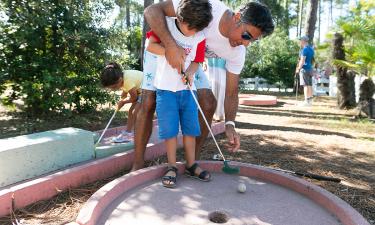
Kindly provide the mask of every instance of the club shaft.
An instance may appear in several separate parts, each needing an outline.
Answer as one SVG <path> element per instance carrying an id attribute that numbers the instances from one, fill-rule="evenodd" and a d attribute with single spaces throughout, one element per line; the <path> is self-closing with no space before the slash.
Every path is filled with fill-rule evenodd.
<path id="1" fill-rule="evenodd" d="M 105 128 L 101 134 L 101 135 L 96 144 L 95 143 L 95 147 L 98 145 L 103 137 L 112 121 L 116 114 L 118 110 L 116 109 L 113 114 Z"/>
<path id="2" fill-rule="evenodd" d="M 214 141 L 216 146 L 222 157 L 225 162 L 226 160 L 216 140 L 208 122 L 204 114 L 202 109 L 201 108 L 197 99 L 190 85 L 187 85 L 196 104 L 201 114 L 202 118 L 203 118 L 208 129 Z"/>

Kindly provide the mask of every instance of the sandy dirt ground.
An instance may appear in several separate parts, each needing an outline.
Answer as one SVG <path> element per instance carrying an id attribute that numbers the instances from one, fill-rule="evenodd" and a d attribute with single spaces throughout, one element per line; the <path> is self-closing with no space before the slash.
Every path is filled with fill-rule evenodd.
<path id="1" fill-rule="evenodd" d="M 277 106 L 267 107 L 240 106 L 236 121 L 237 130 L 241 136 L 241 149 L 235 153 L 225 152 L 226 157 L 231 160 L 296 171 L 308 172 L 341 178 L 342 183 L 309 180 L 343 199 L 362 214 L 371 224 L 375 224 L 375 124 L 367 119 L 357 120 L 352 119 L 353 111 L 338 110 L 335 106 L 335 100 L 323 97 L 315 99 L 313 107 L 299 107 L 293 97 L 280 97 Z M 36 203 L 24 209 L 15 211 L 13 215 L 0 219 L 0 224 L 11 224 L 17 221 L 21 224 L 64 224 L 74 220 L 83 204 L 95 191 L 109 181 L 128 172 L 123 170 L 117 176 L 63 192 L 54 198 L 49 200 Z M 217 152 L 213 139 L 209 139 L 205 144 L 202 150 L 202 159 L 211 159 Z M 149 166 L 167 162 L 165 156 L 148 162 Z M 217 135 L 218 142 L 222 147 L 225 142 L 225 134 Z M 178 159 L 183 162 L 183 151 L 179 150 Z M 106 116 L 102 123 L 98 122 L 92 129 L 103 126 Z M 7 115 L 3 114 L 2 120 Z M 121 119 L 116 123 L 121 124 Z"/>

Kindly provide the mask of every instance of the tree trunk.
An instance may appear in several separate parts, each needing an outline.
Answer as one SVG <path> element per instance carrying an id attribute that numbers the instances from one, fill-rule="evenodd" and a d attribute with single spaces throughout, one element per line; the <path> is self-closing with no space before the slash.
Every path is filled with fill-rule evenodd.
<path id="1" fill-rule="evenodd" d="M 126 12 L 126 27 L 129 28 L 130 28 L 131 24 L 130 26 L 130 0 L 126 0 L 125 4 Z"/>
<path id="2" fill-rule="evenodd" d="M 303 0 L 299 0 L 299 4 L 298 7 L 299 5 L 298 14 L 298 18 L 297 37 L 300 37 L 301 35 L 302 26 L 303 12 L 304 6 L 304 2 Z"/>
<path id="3" fill-rule="evenodd" d="M 317 18 L 317 12 L 318 4 L 318 0 L 310 0 L 309 3 L 306 20 L 305 35 L 307 35 L 309 37 L 310 41 L 309 41 L 311 45 L 313 42 L 315 29 Z"/>
<path id="4" fill-rule="evenodd" d="M 330 28 L 333 23 L 333 0 L 330 0 L 329 3 L 330 3 L 329 10 L 329 20 L 327 24 L 328 24 L 328 28 L 329 26 Z"/>
<path id="5" fill-rule="evenodd" d="M 145 18 L 143 18 L 143 29 L 142 42 L 141 59 L 141 66 L 143 69 L 143 60 L 145 45 L 146 34 L 150 29 L 149 24 L 148 26 L 147 22 Z M 154 2 L 154 0 L 144 0 L 144 9 L 148 7 L 148 6 L 153 4 Z"/>
<path id="6" fill-rule="evenodd" d="M 353 71 L 348 72 L 347 69 L 336 65 L 337 77 L 337 86 L 338 90 L 337 94 L 338 98 L 338 105 L 340 109 L 349 109 L 355 107 L 355 90 L 354 79 L 355 75 Z M 343 43 L 344 39 L 342 35 L 338 33 L 335 33 L 333 43 L 333 59 L 341 60 L 345 60 L 345 55 Z"/>
<path id="7" fill-rule="evenodd" d="M 284 28 L 286 32 L 287 36 L 289 36 L 289 9 L 288 11 L 289 6 L 289 2 L 288 0 L 284 0 L 284 6 L 283 4 L 284 12 Z"/>
<path id="8" fill-rule="evenodd" d="M 321 18 L 322 10 L 321 3 L 322 5 L 322 0 L 319 0 L 318 5 L 318 37 L 317 42 L 318 46 L 320 44 L 321 28 Z"/>

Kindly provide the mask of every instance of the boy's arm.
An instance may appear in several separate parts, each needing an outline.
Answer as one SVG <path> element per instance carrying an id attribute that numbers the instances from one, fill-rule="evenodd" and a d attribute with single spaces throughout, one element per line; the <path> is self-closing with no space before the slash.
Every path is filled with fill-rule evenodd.
<path id="1" fill-rule="evenodd" d="M 196 53 L 194 61 L 191 62 L 191 63 L 185 72 L 185 74 L 186 74 L 190 84 L 191 86 L 193 79 L 194 81 L 194 75 L 196 72 L 199 66 L 199 63 L 203 63 L 204 62 L 205 48 L 206 42 L 204 38 L 201 42 L 199 42 L 195 50 L 196 50 Z M 184 79 L 183 77 L 183 80 L 185 83 Z"/>
<path id="2" fill-rule="evenodd" d="M 185 74 L 187 77 L 189 81 L 190 86 L 194 80 L 194 75 L 196 72 L 199 66 L 199 63 L 193 61 L 189 66 L 185 72 Z M 186 83 L 186 81 L 184 77 L 182 78 L 184 83 Z"/>
<path id="3" fill-rule="evenodd" d="M 183 68 L 186 56 L 184 49 L 177 45 L 176 41 L 173 38 L 167 27 L 165 16 L 173 17 L 176 16 L 172 0 L 167 0 L 162 2 L 156 3 L 149 6 L 144 10 L 144 15 L 146 20 L 150 27 L 160 38 L 162 42 L 166 48 L 165 56 L 170 65 L 174 68 L 180 73 L 181 68 Z"/>
<path id="4" fill-rule="evenodd" d="M 161 44 L 154 36 L 150 36 L 148 40 L 148 41 L 147 45 L 146 50 L 154 54 L 159 55 L 165 55 L 165 49 Z"/>

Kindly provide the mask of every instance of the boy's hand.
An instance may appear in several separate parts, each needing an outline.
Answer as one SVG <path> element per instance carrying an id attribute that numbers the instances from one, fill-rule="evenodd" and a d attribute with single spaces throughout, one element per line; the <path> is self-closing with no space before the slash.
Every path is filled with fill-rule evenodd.
<path id="1" fill-rule="evenodd" d="M 188 76 L 188 79 L 189 85 L 192 86 L 194 79 L 194 74 L 188 74 L 187 78 Z"/>
<path id="2" fill-rule="evenodd" d="M 125 105 L 125 101 L 124 100 L 120 100 L 117 105 L 117 109 L 118 111 Z"/>
<path id="3" fill-rule="evenodd" d="M 193 80 L 194 77 L 192 76 L 195 74 L 188 74 L 184 72 L 182 74 L 182 78 L 181 78 L 183 83 L 186 85 L 190 85 L 191 87 Z"/>

